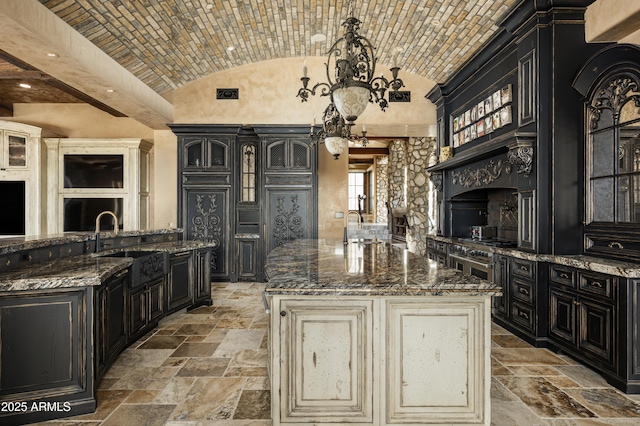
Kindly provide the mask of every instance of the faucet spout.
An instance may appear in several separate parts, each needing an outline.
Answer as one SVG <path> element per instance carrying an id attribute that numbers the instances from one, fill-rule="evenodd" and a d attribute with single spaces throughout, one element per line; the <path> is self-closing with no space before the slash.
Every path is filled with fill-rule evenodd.
<path id="1" fill-rule="evenodd" d="M 362 215 L 357 211 L 353 210 L 349 210 L 345 217 L 344 222 L 344 227 L 343 242 L 344 244 L 348 244 L 348 220 L 350 215 L 353 214 L 357 215 L 358 219 L 358 228 L 362 228 Z"/>
<path id="2" fill-rule="evenodd" d="M 117 234 L 119 229 L 118 222 L 118 218 L 116 214 L 114 212 L 110 211 L 103 211 L 97 216 L 95 230 L 95 231 L 97 235 L 100 231 L 100 219 L 106 214 L 108 214 L 112 216 L 114 220 L 114 227 L 113 231 L 116 235 Z"/>

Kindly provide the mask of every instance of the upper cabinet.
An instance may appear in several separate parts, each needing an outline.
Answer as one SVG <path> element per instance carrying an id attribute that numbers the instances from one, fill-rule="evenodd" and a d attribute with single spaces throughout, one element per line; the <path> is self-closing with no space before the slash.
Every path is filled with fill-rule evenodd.
<path id="1" fill-rule="evenodd" d="M 10 130 L 0 130 L 1 137 L 0 140 L 1 145 L 0 150 L 2 156 L 0 159 L 0 169 L 4 170 L 19 169 L 23 169 L 27 167 L 27 148 L 30 135 L 26 133 L 12 131 Z"/>
<path id="2" fill-rule="evenodd" d="M 44 138 L 47 149 L 47 228 L 49 233 L 56 233 L 95 230 L 95 219 L 102 211 L 112 211 L 118 218 L 117 228 L 127 230 L 143 230 L 149 228 L 150 190 L 150 157 L 151 143 L 140 139 L 96 139 Z M 111 230 L 117 225 L 106 221 L 102 222 L 102 231 Z"/>
<path id="3" fill-rule="evenodd" d="M 309 146 L 308 139 L 287 138 L 285 139 L 276 139 L 269 140 L 266 150 L 267 171 L 293 171 L 298 172 L 311 171 L 312 167 L 312 161 L 311 150 Z"/>
<path id="4" fill-rule="evenodd" d="M 573 87 L 584 96 L 584 125 L 585 129 L 584 148 L 585 154 L 584 171 L 584 252 L 624 260 L 639 261 L 640 256 L 640 114 L 637 109 L 640 104 L 640 46 L 621 45 L 604 48 L 586 62 L 573 83 Z"/>
<path id="5" fill-rule="evenodd" d="M 229 149 L 231 138 L 223 136 L 217 137 L 192 136 L 183 138 L 183 170 L 199 170 L 203 171 L 230 170 L 230 164 Z"/>
<path id="6" fill-rule="evenodd" d="M 0 214 L 0 235 L 38 235 L 42 233 L 43 216 L 41 178 L 41 143 L 42 129 L 37 127 L 14 122 L 0 121 L 0 191 L 6 204 L 12 206 Z"/>

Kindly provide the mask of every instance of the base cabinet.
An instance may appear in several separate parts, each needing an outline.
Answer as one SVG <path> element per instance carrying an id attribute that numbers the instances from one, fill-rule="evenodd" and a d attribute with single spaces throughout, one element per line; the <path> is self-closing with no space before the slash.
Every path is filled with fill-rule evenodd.
<path id="1" fill-rule="evenodd" d="M 554 346 L 562 349 L 602 371 L 618 372 L 616 343 L 617 339 L 616 322 L 617 308 L 614 301 L 618 299 L 618 278 L 589 271 L 584 271 L 557 265 L 550 265 L 549 296 L 549 337 Z"/>
<path id="2" fill-rule="evenodd" d="M 0 425 L 19 425 L 52 419 L 62 415 L 70 416 L 92 412 L 96 409 L 94 371 L 93 339 L 94 325 L 94 289 L 90 287 L 79 289 L 51 289 L 44 293 L 40 291 L 26 291 L 0 297 L 0 406 Z M 40 403 L 46 403 L 49 409 L 40 409 Z"/>
<path id="3" fill-rule="evenodd" d="M 539 263 L 534 261 L 502 255 L 495 255 L 494 270 L 494 282 L 502 287 L 502 296 L 493 299 L 493 317 L 496 322 L 507 329 L 535 346 L 544 346 L 546 340 L 547 320 L 546 315 L 547 297 L 545 285 L 539 285 L 546 280 L 546 272 L 543 268 L 539 268 Z"/>
<path id="4" fill-rule="evenodd" d="M 169 271 L 167 277 L 167 289 L 166 293 L 167 299 L 167 314 L 170 314 L 192 303 L 193 293 L 192 295 L 193 283 L 193 270 L 192 265 L 193 259 L 192 252 L 182 252 L 184 253 L 172 254 L 169 259 Z"/>
<path id="5" fill-rule="evenodd" d="M 356 423 L 377 425 L 414 424 L 490 424 L 490 301 L 488 297 L 418 297 L 410 299 L 401 297 L 347 297 L 333 298 L 306 296 L 295 297 L 273 296 L 271 303 L 271 373 L 272 417 L 274 425 L 327 425 Z"/>
<path id="6" fill-rule="evenodd" d="M 164 277 L 163 277 L 130 290 L 129 297 L 129 342 L 134 341 L 154 326 L 156 325 L 157 321 L 164 316 Z"/>
<path id="7" fill-rule="evenodd" d="M 206 248 L 204 249 L 199 249 L 195 251 L 194 272 L 195 281 L 194 286 L 194 300 L 193 307 L 204 305 L 212 305 L 211 294 L 211 284 L 210 265 L 212 253 L 210 249 Z"/>
<path id="8" fill-rule="evenodd" d="M 128 270 L 126 269 L 117 273 L 104 284 L 96 290 L 96 360 L 97 364 L 96 373 L 96 379 L 99 380 L 106 368 L 124 348 L 127 342 L 127 329 L 126 324 L 127 302 L 126 291 L 128 284 Z"/>

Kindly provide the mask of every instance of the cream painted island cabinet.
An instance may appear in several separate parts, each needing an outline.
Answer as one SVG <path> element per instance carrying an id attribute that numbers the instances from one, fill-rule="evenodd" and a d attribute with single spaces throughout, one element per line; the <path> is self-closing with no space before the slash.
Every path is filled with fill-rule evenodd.
<path id="1" fill-rule="evenodd" d="M 380 425 L 415 425 L 490 424 L 490 298 L 500 292 L 493 284 L 441 266 L 434 262 L 390 245 L 307 240 L 298 240 L 274 249 L 268 256 L 266 269 L 269 280 L 265 290 L 265 301 L 271 314 L 270 327 L 270 364 L 273 425 L 329 425 L 354 423 Z"/>

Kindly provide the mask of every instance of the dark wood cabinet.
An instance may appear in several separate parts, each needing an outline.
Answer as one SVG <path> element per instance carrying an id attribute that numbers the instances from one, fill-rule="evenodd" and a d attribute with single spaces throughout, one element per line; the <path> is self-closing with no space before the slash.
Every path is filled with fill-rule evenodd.
<path id="1" fill-rule="evenodd" d="M 169 269 L 166 282 L 167 314 L 170 314 L 192 303 L 193 297 L 193 270 L 192 266 L 193 258 L 193 253 L 190 251 L 170 255 L 169 260 Z"/>
<path id="2" fill-rule="evenodd" d="M 183 188 L 183 224 L 187 239 L 207 242 L 212 244 L 211 269 L 211 277 L 216 280 L 222 280 L 229 279 L 230 273 L 230 256 L 229 252 L 230 232 L 229 214 L 230 208 L 230 188 L 214 188 L 209 189 L 195 188 Z"/>
<path id="3" fill-rule="evenodd" d="M 211 276 L 210 272 L 211 254 L 211 250 L 208 248 L 204 248 L 195 250 L 195 258 L 194 262 L 195 266 L 194 271 L 194 276 L 195 280 L 194 287 L 194 299 L 193 308 L 202 305 L 212 305 L 211 294 Z"/>
<path id="4" fill-rule="evenodd" d="M 616 333 L 615 325 L 617 310 L 613 295 L 618 293 L 618 279 L 612 276 L 551 264 L 549 268 L 549 336 L 552 343 L 583 360 L 587 360 L 601 370 L 616 371 Z"/>
<path id="5" fill-rule="evenodd" d="M 129 334 L 128 338 L 129 342 L 136 340 L 147 331 L 157 324 L 157 321 L 163 317 L 165 312 L 164 293 L 164 277 L 163 277 L 141 285 L 131 288 L 129 292 Z"/>
<path id="6" fill-rule="evenodd" d="M 508 285 L 509 263 L 509 257 L 502 255 L 495 255 L 494 272 L 494 282 L 500 286 L 502 291 L 502 296 L 496 296 L 492 298 L 493 310 L 493 315 L 508 319 L 508 311 L 507 302 L 510 296 L 510 289 Z"/>
<path id="7" fill-rule="evenodd" d="M 126 325 L 127 305 L 128 268 L 117 273 L 96 290 L 95 324 L 96 328 L 96 379 L 99 380 L 107 366 L 111 363 L 124 348 L 127 342 L 127 329 Z"/>
<path id="8" fill-rule="evenodd" d="M 494 270 L 494 282 L 502 287 L 503 296 L 494 298 L 493 305 L 493 318 L 499 324 L 535 346 L 544 346 L 546 340 L 547 322 L 546 318 L 547 300 L 545 281 L 546 275 L 545 271 L 540 271 L 538 262 L 504 255 L 495 255 Z"/>
<path id="9" fill-rule="evenodd" d="M 24 410 L 0 410 L 0 423 L 6 425 L 31 423 L 58 417 L 60 412 L 31 410 L 31 405 L 39 401 L 45 401 L 50 404 L 59 404 L 65 415 L 70 416 L 92 412 L 96 409 L 94 373 L 94 287 L 77 289 L 50 289 L 45 293 L 38 291 L 22 291 L 0 297 L 0 397 L 2 401 L 22 402 L 27 405 Z"/>
<path id="10" fill-rule="evenodd" d="M 265 231 L 263 245 L 264 257 L 274 248 L 296 239 L 317 237 L 317 177 L 315 172 L 317 168 L 316 147 L 309 147 L 308 126 L 272 126 L 270 127 L 255 127 L 256 132 L 260 137 L 265 166 L 262 176 L 263 220 Z"/>
<path id="11" fill-rule="evenodd" d="M 234 147 L 240 125 L 172 125 L 171 128 L 178 137 L 178 224 L 184 231 L 184 239 L 203 241 L 213 244 L 211 259 L 211 279 L 219 281 L 233 280 L 232 236 L 233 232 L 233 216 L 229 215 L 234 211 L 235 199 L 233 188 L 237 161 Z"/>
<path id="12" fill-rule="evenodd" d="M 228 171 L 231 166 L 231 162 L 229 148 L 231 144 L 232 136 L 218 135 L 207 136 L 199 135 L 185 137 L 182 142 L 184 146 L 184 154 L 182 162 L 183 170 L 198 171 Z"/>
<path id="13" fill-rule="evenodd" d="M 237 262 L 236 267 L 238 280 L 253 281 L 260 275 L 258 271 L 259 268 L 257 255 L 260 251 L 259 246 L 260 241 L 256 238 L 245 238 L 236 238 L 236 260 Z"/>
<path id="14" fill-rule="evenodd" d="M 178 210 L 178 222 L 184 230 L 185 239 L 211 242 L 213 246 L 211 253 L 211 279 L 217 281 L 260 281 L 264 279 L 262 268 L 265 257 L 272 248 L 287 241 L 299 238 L 316 238 L 317 231 L 316 147 L 309 147 L 308 126 L 273 125 L 252 127 L 237 125 L 196 125 L 178 124 L 169 126 L 178 137 Z"/>

